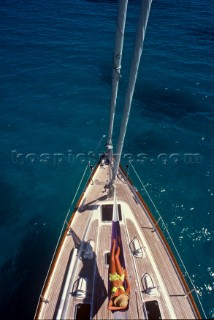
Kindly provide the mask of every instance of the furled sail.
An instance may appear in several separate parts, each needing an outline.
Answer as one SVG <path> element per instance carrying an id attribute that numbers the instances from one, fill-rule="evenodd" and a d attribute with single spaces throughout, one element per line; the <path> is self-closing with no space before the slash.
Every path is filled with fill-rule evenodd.
<path id="1" fill-rule="evenodd" d="M 113 184 L 118 172 L 124 141 L 128 122 L 130 113 L 133 95 L 137 77 L 138 70 L 143 49 L 143 45 L 146 31 L 147 24 L 149 16 L 152 0 L 141 0 L 141 3 L 139 13 L 139 19 L 137 31 L 136 36 L 134 52 L 132 60 L 130 72 L 128 85 L 126 93 L 125 102 L 120 130 L 120 134 L 118 140 L 116 153 L 115 157 L 113 175 L 112 184 Z"/>
<path id="2" fill-rule="evenodd" d="M 109 128 L 108 139 L 107 144 L 107 148 L 111 150 L 112 148 L 112 137 L 114 121 L 116 106 L 117 95 L 119 82 L 121 76 L 120 73 L 121 69 L 122 51 L 123 51 L 124 35 L 125 27 L 127 11 L 128 0 L 119 0 L 118 14 L 117 23 L 114 54 L 113 57 L 113 63 L 112 84 L 111 105 L 110 119 Z"/>

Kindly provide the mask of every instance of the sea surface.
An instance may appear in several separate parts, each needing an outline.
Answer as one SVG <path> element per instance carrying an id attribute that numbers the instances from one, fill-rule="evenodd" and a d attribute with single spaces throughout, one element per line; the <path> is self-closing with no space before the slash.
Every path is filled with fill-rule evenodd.
<path id="1" fill-rule="evenodd" d="M 32 319 L 46 274 L 67 212 L 75 207 L 71 203 L 89 160 L 93 163 L 99 158 L 99 153 L 104 151 L 108 129 L 110 106 L 112 63 L 117 12 L 117 1 L 111 0 L 35 0 L 27 1 L 5 0 L 0 2 L 0 135 L 1 144 L 0 163 L 1 167 L 0 180 L 0 305 L 1 319 Z M 156 218 L 160 213 L 191 278 L 190 289 L 196 288 L 205 312 L 208 318 L 214 317 L 214 217 L 213 212 L 214 186 L 213 179 L 214 135 L 213 123 L 214 113 L 214 8 L 212 0 L 185 0 L 153 0 L 143 52 L 122 159 L 123 166 L 129 165 L 129 175 L 148 202 Z M 127 83 L 139 8 L 139 0 L 130 0 L 128 10 L 120 88 L 113 141 L 116 146 Z M 145 192 L 145 186 L 156 206 L 152 208 Z M 83 184 L 78 191 L 75 202 L 83 189 Z M 133 169 L 139 174 L 141 185 Z M 90 176 L 88 170 L 83 182 Z"/>

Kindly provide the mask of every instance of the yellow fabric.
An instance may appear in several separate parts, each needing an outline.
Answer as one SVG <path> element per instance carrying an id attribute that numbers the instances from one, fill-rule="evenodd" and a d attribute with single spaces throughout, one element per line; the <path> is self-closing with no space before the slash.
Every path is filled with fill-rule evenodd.
<path id="1" fill-rule="evenodd" d="M 125 274 L 122 274 L 121 276 L 116 273 L 114 274 L 109 274 L 109 280 L 112 282 L 118 280 L 122 280 L 120 281 L 124 282 L 125 276 Z"/>
<path id="2" fill-rule="evenodd" d="M 113 287 L 111 291 L 112 291 L 113 294 L 117 292 L 118 289 L 120 289 L 124 291 L 125 293 L 125 288 L 122 286 L 118 286 L 120 287 Z"/>

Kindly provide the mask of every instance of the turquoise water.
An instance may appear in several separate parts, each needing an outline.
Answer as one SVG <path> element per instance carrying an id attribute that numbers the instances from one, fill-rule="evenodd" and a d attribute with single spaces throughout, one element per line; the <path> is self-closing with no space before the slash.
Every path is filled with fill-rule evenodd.
<path id="1" fill-rule="evenodd" d="M 0 258 L 0 306 L 2 318 L 33 318 L 40 291 L 64 220 L 89 157 L 80 154 L 86 154 L 95 149 L 101 137 L 107 133 L 108 127 L 111 84 L 111 69 L 117 5 L 115 0 L 48 1 L 34 0 L 28 3 L 16 0 L 0 2 L 0 60 L 1 64 L 0 85 L 1 174 L 0 239 L 1 243 Z M 214 73 L 213 52 L 214 38 L 213 7 L 210 1 L 182 0 L 172 3 L 168 0 L 153 1 L 153 3 L 137 85 L 127 134 L 122 162 L 125 166 L 130 159 L 164 219 L 190 275 L 201 296 L 201 300 L 208 317 L 214 317 L 213 296 L 214 285 L 213 174 L 213 102 Z M 138 1 L 130 1 L 126 32 L 123 66 L 114 137 L 114 143 L 118 134 L 134 39 Z M 144 191 L 130 167 L 130 175 L 139 190 Z M 96 155 L 104 149 L 105 138 L 96 151 Z M 198 154 L 190 159 L 188 154 Z"/>

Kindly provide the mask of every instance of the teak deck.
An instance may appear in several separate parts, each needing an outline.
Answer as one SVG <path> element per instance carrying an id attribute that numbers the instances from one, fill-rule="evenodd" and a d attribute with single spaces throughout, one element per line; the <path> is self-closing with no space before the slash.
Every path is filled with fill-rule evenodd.
<path id="1" fill-rule="evenodd" d="M 104 188 L 110 178 L 110 166 L 98 166 L 82 197 L 78 207 L 72 218 L 55 257 L 42 294 L 35 319 L 51 319 L 56 318 L 59 307 L 62 303 L 61 298 L 74 248 L 79 250 L 74 258 L 74 267 L 69 284 L 63 318 L 74 319 L 76 305 L 80 303 L 89 303 L 91 307 L 91 319 L 147 319 L 145 311 L 145 301 L 157 300 L 159 305 L 162 319 L 199 319 L 200 315 L 195 305 L 191 294 L 187 295 L 189 289 L 159 228 L 154 231 L 154 219 L 131 184 L 120 169 L 117 184 L 117 200 L 121 205 L 123 219 L 120 223 L 125 261 L 131 286 L 131 291 L 128 310 L 124 312 L 117 312 L 113 313 L 107 309 L 108 299 L 108 267 L 105 263 L 105 253 L 109 252 L 111 244 L 111 223 L 101 221 L 100 205 L 107 203 L 113 204 L 113 199 L 107 197 L 108 190 Z M 87 293 L 85 299 L 80 299 L 75 296 L 75 285 L 80 277 L 87 278 Z M 146 273 L 150 275 L 158 291 L 158 296 L 151 296 L 145 292 L 145 285 L 143 278 Z M 136 258 L 130 248 L 130 243 L 134 236 L 138 238 L 145 254 L 142 258 Z M 89 259 L 83 259 L 84 247 L 89 240 L 93 245 L 93 257 Z"/>

